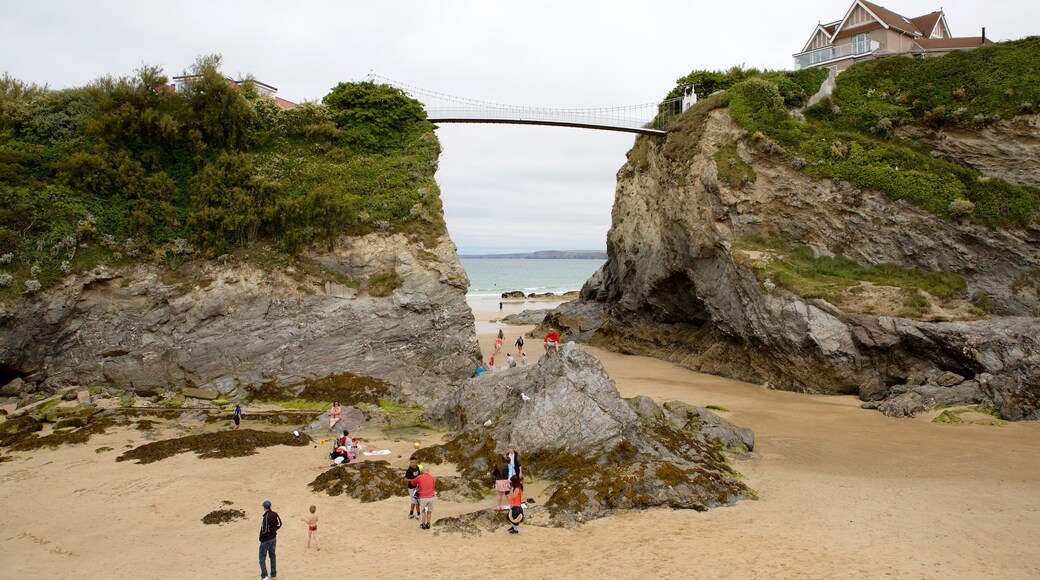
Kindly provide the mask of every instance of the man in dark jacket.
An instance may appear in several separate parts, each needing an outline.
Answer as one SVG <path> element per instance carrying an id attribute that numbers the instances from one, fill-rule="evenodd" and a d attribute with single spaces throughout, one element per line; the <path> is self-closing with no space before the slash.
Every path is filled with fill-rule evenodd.
<path id="1" fill-rule="evenodd" d="M 260 543 L 259 552 L 259 559 L 261 576 L 261 580 L 275 580 L 277 575 L 275 550 L 276 546 L 276 535 L 282 524 L 279 515 L 271 509 L 272 503 L 266 499 L 263 503 L 264 513 L 262 517 L 259 538 Z M 270 554 L 271 572 L 268 577 L 265 559 L 267 554 Z"/>

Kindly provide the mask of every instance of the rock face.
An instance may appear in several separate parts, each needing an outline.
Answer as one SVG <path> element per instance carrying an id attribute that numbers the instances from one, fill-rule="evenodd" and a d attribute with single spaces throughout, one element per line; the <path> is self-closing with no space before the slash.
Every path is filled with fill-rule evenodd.
<path id="1" fill-rule="evenodd" d="M 434 248 L 418 248 L 403 235 L 370 234 L 362 237 L 342 237 L 331 250 L 309 254 L 310 273 L 300 265 L 261 268 L 254 264 L 227 260 L 190 262 L 173 273 L 159 266 L 141 265 L 121 271 L 99 267 L 88 274 L 69 277 L 63 283 L 0 314 L 0 370 L 44 377 L 47 388 L 71 384 L 114 386 L 150 395 L 160 388 L 179 389 L 192 386 L 228 395 L 247 385 L 271 382 L 286 384 L 342 372 L 375 377 L 396 385 L 402 395 L 428 402 L 446 393 L 452 383 L 468 376 L 479 357 L 472 314 L 463 297 L 469 282 L 457 259 L 454 246 L 445 235 Z M 403 282 L 387 297 L 372 297 L 365 292 L 367 279 L 394 270 Z M 361 292 L 327 278 L 333 275 L 361 281 Z M 332 274 L 317 275 L 319 267 Z"/>
<path id="2" fill-rule="evenodd" d="M 1022 161 L 1040 158 L 1040 114 L 1030 114 L 999 121 L 977 130 L 953 127 L 933 131 L 917 127 L 899 127 L 897 134 L 911 137 L 932 147 L 937 155 L 974 168 L 985 174 L 997 176 L 1012 183 L 1040 187 L 1040 165 Z"/>
<path id="3" fill-rule="evenodd" d="M 555 525 L 569 525 L 601 517 L 617 510 L 662 506 L 700 510 L 732 503 L 750 493 L 733 475 L 719 451 L 727 447 L 744 453 L 755 444 L 750 430 L 739 429 L 706 410 L 679 404 L 661 407 L 648 398 L 622 399 L 598 360 L 569 342 L 555 355 L 542 358 L 537 364 L 473 378 L 429 412 L 430 418 L 461 432 L 454 441 L 440 448 L 427 448 L 418 453 L 421 462 L 454 462 L 466 479 L 488 480 L 495 455 L 503 453 L 510 442 L 521 452 L 524 474 L 557 479 L 545 504 Z"/>
<path id="4" fill-rule="evenodd" d="M 858 394 L 866 401 L 879 402 L 911 392 L 900 388 L 912 375 L 947 376 L 933 386 L 941 391 L 918 393 L 922 406 L 979 402 L 996 405 L 1006 419 L 1040 418 L 1040 384 L 1036 370 L 1040 360 L 1040 305 L 1034 285 L 1020 282 L 1040 271 L 1040 227 L 999 230 L 940 217 L 876 193 L 833 180 L 815 181 L 770 156 L 746 147 L 740 140 L 744 131 L 732 122 L 726 109 L 710 112 L 701 136 L 691 145 L 675 146 L 670 141 L 692 137 L 670 133 L 663 142 L 649 142 L 645 170 L 629 164 L 619 172 L 606 264 L 586 283 L 579 300 L 563 306 L 545 320 L 569 337 L 623 352 L 655 355 L 698 370 L 805 392 Z M 819 299 L 804 299 L 760 282 L 749 267 L 736 260 L 730 244 L 746 236 L 761 236 L 809 246 L 818 254 L 842 254 L 866 265 L 889 262 L 908 267 L 960 273 L 966 277 L 968 295 L 984 291 L 992 301 L 994 318 L 975 322 L 936 323 L 844 312 Z M 758 180 L 735 187 L 720 182 L 713 154 L 734 141 L 740 157 L 754 169 Z M 1027 175 L 1018 181 L 1035 184 L 1037 165 L 1020 163 Z M 920 407 L 893 403 L 880 407 L 900 415 Z"/>

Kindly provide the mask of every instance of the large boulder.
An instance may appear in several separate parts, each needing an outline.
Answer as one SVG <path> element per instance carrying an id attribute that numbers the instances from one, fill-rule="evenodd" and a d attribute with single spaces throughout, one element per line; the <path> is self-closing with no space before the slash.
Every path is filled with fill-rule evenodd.
<path id="1" fill-rule="evenodd" d="M 646 398 L 623 400 L 598 360 L 570 342 L 555 355 L 544 357 L 536 364 L 472 378 L 430 411 L 427 418 L 447 425 L 461 434 L 443 446 L 425 448 L 416 454 L 426 463 L 454 463 L 464 478 L 485 480 L 495 459 L 511 442 L 522 454 L 524 474 L 557 480 L 545 502 L 552 525 L 573 525 L 623 510 L 662 506 L 684 509 L 701 509 L 730 504 L 752 493 L 735 477 L 722 454 L 723 448 L 746 451 L 753 446 L 753 435 L 731 425 L 703 409 L 676 405 L 665 409 Z"/>

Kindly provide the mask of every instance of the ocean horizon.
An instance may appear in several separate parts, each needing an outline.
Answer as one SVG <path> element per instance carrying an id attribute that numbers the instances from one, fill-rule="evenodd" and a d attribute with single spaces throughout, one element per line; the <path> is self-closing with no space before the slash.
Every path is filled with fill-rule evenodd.
<path id="1" fill-rule="evenodd" d="M 600 260 L 580 259 L 542 259 L 486 258 L 459 258 L 470 280 L 470 286 L 466 293 L 467 297 L 500 297 L 502 293 L 512 291 L 521 291 L 526 294 L 552 292 L 556 294 L 579 290 L 604 262 Z"/>

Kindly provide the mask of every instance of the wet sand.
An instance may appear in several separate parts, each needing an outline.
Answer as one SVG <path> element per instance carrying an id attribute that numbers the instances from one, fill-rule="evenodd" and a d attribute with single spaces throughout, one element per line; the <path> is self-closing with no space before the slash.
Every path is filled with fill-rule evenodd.
<path id="1" fill-rule="evenodd" d="M 927 418 L 899 420 L 861 409 L 853 397 L 816 397 L 766 390 L 754 385 L 695 373 L 655 359 L 619 355 L 590 348 L 604 363 L 622 394 L 721 406 L 729 420 L 756 430 L 755 458 L 735 464 L 761 499 L 705 512 L 654 510 L 606 518 L 572 530 L 523 527 L 519 537 L 500 532 L 469 538 L 420 530 L 407 516 L 406 498 L 370 503 L 309 492 L 307 484 L 328 467 L 325 448 L 272 447 L 246 458 L 202 460 L 189 453 L 148 465 L 113 462 L 125 446 L 143 443 L 147 434 L 131 429 L 113 430 L 80 446 L 15 454 L 22 459 L 0 464 L 0 576 L 7 578 L 156 577 L 256 578 L 260 502 L 269 498 L 285 523 L 278 542 L 279 579 L 313 578 L 344 573 L 356 578 L 384 578 L 413 572 L 429 578 L 482 578 L 513 574 L 528 578 L 668 578 L 691 577 L 770 578 L 898 577 L 1033 578 L 1040 576 L 1040 423 L 1014 423 L 1002 426 L 932 424 Z M 360 433 L 372 448 L 391 448 L 391 462 L 403 466 L 413 441 L 387 439 L 375 429 Z M 247 518 L 219 526 L 203 525 L 199 519 L 226 501 L 247 512 Z M 300 521 L 310 504 L 317 504 L 322 551 L 305 550 L 306 526 Z M 486 361 L 498 325 L 486 321 L 500 316 L 495 307 L 476 313 Z M 435 518 L 495 504 L 493 495 L 478 504 L 436 503 Z M 530 363 L 542 351 L 540 338 L 527 341 Z M 524 327 L 502 326 L 508 347 Z M 435 443 L 437 434 L 427 434 L 422 443 Z M 184 434 L 169 427 L 163 436 Z M 104 445 L 115 450 L 96 453 Z"/>

